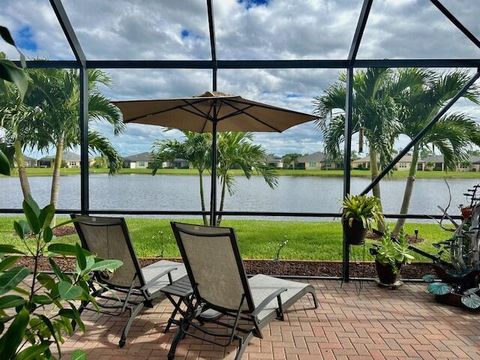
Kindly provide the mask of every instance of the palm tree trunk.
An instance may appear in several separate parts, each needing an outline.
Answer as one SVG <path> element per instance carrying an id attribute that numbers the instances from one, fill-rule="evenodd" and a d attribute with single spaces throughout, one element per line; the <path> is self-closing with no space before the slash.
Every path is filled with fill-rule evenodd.
<path id="1" fill-rule="evenodd" d="M 200 191 L 201 209 L 204 213 L 205 211 L 205 203 L 204 196 L 203 177 L 203 171 L 198 170 L 200 186 Z M 206 213 L 202 215 L 204 225 L 207 226 L 209 224 Z"/>
<path id="2" fill-rule="evenodd" d="M 59 184 L 60 176 L 60 170 L 63 158 L 64 142 L 63 134 L 61 135 L 56 144 L 56 153 L 54 161 L 54 165 L 52 177 L 51 194 L 50 203 L 56 207 L 58 199 L 59 190 L 60 182 Z"/>
<path id="3" fill-rule="evenodd" d="M 14 143 L 15 155 L 15 159 L 18 169 L 20 183 L 24 199 L 31 195 L 31 191 L 29 183 L 28 176 L 26 171 L 24 155 L 22 149 L 22 145 L 20 139 L 15 139 Z"/>
<path id="4" fill-rule="evenodd" d="M 372 182 L 379 174 L 378 161 L 376 152 L 374 149 L 370 149 L 370 164 Z M 378 199 L 382 208 L 381 199 L 380 184 L 378 183 L 373 187 L 372 192 L 375 197 L 378 198 Z M 378 229 L 381 233 L 385 231 L 385 226 L 382 222 L 378 224 Z"/>
<path id="5" fill-rule="evenodd" d="M 416 175 L 420 149 L 416 144 L 413 149 L 411 166 L 409 172 L 406 183 L 403 199 L 400 211 L 400 214 L 405 215 L 403 214 L 408 214 L 409 207 Z M 403 227 L 405 223 L 406 219 L 401 218 L 398 219 L 393 231 L 393 235 L 397 235 Z"/>
<path id="6" fill-rule="evenodd" d="M 222 210 L 223 212 L 224 204 L 226 189 L 226 182 L 224 177 L 222 183 L 222 188 L 220 205 L 219 209 L 220 213 Z M 219 226 L 221 222 L 222 218 L 222 215 L 218 215 L 217 220 L 216 226 Z"/>
<path id="7" fill-rule="evenodd" d="M 378 161 L 376 152 L 374 149 L 370 149 L 370 164 L 372 182 L 379 174 Z M 381 199 L 380 186 L 381 185 L 377 184 L 373 187 L 372 191 L 373 195 L 379 199 L 380 201 Z"/>

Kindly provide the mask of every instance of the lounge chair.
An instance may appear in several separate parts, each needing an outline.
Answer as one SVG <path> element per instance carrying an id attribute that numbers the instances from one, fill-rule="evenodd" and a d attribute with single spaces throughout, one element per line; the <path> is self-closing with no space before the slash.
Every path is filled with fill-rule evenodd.
<path id="1" fill-rule="evenodd" d="M 117 259 L 123 261 L 123 265 L 113 273 L 94 272 L 94 281 L 90 283 L 92 297 L 107 300 L 98 304 L 104 309 L 102 312 L 110 315 L 117 316 L 128 310 L 129 317 L 123 329 L 119 344 L 120 348 L 124 346 L 130 328 L 134 319 L 144 307 L 152 307 L 152 301 L 164 298 L 161 289 L 182 277 L 187 275 L 183 264 L 165 260 L 159 261 L 145 267 L 141 268 L 135 253 L 124 218 L 108 217 L 97 217 L 71 214 L 77 232 L 84 248 L 102 258 Z M 83 303 L 80 310 L 88 309 Z"/>
<path id="2" fill-rule="evenodd" d="M 284 320 L 284 311 L 309 292 L 312 296 L 315 309 L 318 305 L 313 286 L 305 283 L 285 280 L 265 275 L 256 275 L 248 279 L 241 258 L 233 229 L 229 228 L 202 226 L 172 222 L 171 224 L 193 289 L 193 298 L 181 321 L 172 343 L 168 358 L 173 360 L 178 343 L 187 335 L 218 345 L 226 347 L 234 342 L 238 342 L 238 348 L 235 359 L 240 359 L 252 336 L 262 338 L 261 329 L 275 319 Z M 205 322 L 212 322 L 224 328 L 223 332 L 214 331 L 205 326 Z M 207 336 L 203 336 L 198 332 L 188 332 L 191 327 Z M 223 316 L 219 319 L 212 315 L 216 312 Z M 218 341 L 215 337 L 224 338 L 226 341 Z"/>

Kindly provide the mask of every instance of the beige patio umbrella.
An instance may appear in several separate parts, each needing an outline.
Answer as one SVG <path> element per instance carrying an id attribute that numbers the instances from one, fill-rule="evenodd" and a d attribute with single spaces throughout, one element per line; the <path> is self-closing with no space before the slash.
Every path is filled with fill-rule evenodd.
<path id="1" fill-rule="evenodd" d="M 215 225 L 216 205 L 216 175 L 217 153 L 217 132 L 231 131 L 272 132 L 281 132 L 293 126 L 314 120 L 316 116 L 245 99 L 240 96 L 231 95 L 219 92 L 206 92 L 202 95 L 188 98 L 180 98 L 153 100 L 136 100 L 118 101 L 112 102 L 122 110 L 125 123 L 133 123 L 154 125 L 198 132 L 212 132 L 212 146 L 211 199 L 210 208 L 212 225 Z"/>

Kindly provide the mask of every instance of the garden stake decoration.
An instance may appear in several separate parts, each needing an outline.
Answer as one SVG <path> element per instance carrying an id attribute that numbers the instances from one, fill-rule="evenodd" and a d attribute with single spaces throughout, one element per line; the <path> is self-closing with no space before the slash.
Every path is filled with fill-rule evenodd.
<path id="1" fill-rule="evenodd" d="M 480 229 L 479 225 L 480 217 L 480 185 L 475 185 L 464 194 L 470 199 L 469 212 L 464 211 L 465 207 L 461 208 L 463 221 L 459 224 L 448 217 L 455 226 L 454 234 L 450 239 L 434 244 L 435 247 L 439 249 L 434 266 L 436 274 L 442 281 L 436 281 L 434 275 L 428 275 L 424 276 L 424 280 L 429 283 L 427 290 L 432 294 L 436 295 L 436 299 L 442 302 L 458 306 L 463 306 L 470 309 L 480 309 Z"/>

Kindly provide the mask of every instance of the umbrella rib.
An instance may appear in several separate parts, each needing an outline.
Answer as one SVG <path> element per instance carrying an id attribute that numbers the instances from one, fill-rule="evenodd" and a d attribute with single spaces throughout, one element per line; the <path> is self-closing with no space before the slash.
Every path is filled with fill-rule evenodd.
<path id="1" fill-rule="evenodd" d="M 186 110 L 183 108 L 187 105 L 191 106 L 194 104 L 189 104 L 187 101 L 187 104 L 177 105 L 168 109 L 166 109 L 148 114 L 135 117 L 124 121 L 125 123 L 129 123 L 148 116 L 157 115 L 170 111 L 178 109 Z M 197 103 L 199 102 L 201 101 L 197 101 Z"/>
<path id="2" fill-rule="evenodd" d="M 283 108 L 274 106 L 268 104 L 260 103 L 255 102 L 255 106 L 257 106 L 269 109 L 285 112 L 301 115 L 308 116 L 310 116 L 315 119 L 317 117 L 313 115 L 293 110 Z M 246 101 L 239 100 L 236 98 L 228 99 L 228 101 L 231 101 L 236 102 L 242 104 L 251 104 L 250 102 Z"/>
<path id="3" fill-rule="evenodd" d="M 217 119 L 219 121 L 223 120 L 230 117 L 233 117 L 242 113 L 244 113 L 244 111 L 254 106 L 252 105 L 250 105 L 240 110 L 236 110 L 236 111 L 226 115 L 222 117 Z"/>
<path id="4" fill-rule="evenodd" d="M 260 123 L 280 133 L 282 131 L 272 126 L 265 122 L 250 114 L 238 108 L 232 104 L 228 103 L 230 106 L 238 111 L 240 111 L 246 115 L 250 117 Z"/>
<path id="5" fill-rule="evenodd" d="M 192 107 L 194 109 L 199 112 L 202 117 L 206 118 L 210 118 L 209 113 L 206 113 L 201 110 L 195 106 L 196 103 L 200 103 L 198 102 L 194 103 L 190 103 L 189 101 L 184 99 L 183 101 L 188 105 Z M 195 112 L 190 111 L 193 113 Z M 198 115 L 200 114 L 195 114 Z"/>

